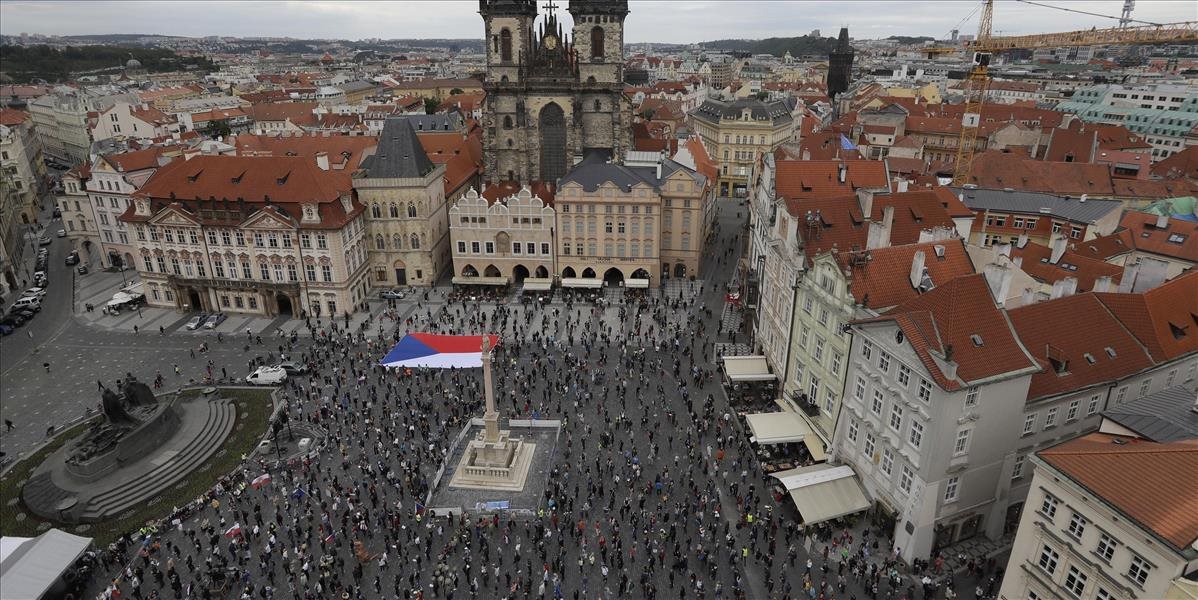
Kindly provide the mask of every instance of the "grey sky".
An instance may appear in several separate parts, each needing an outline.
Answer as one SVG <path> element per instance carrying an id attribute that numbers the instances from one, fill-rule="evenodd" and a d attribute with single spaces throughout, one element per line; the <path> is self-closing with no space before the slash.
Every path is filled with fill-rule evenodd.
<path id="1" fill-rule="evenodd" d="M 360 39 L 365 38 L 481 38 L 482 28 L 475 1 L 439 0 L 397 2 L 296 0 L 258 1 L 113 1 L 1 0 L 0 5 L 0 34 L 13 35 L 23 32 L 49 34 L 150 33 L 190 36 L 214 35 Z M 891 1 L 631 0 L 626 42 L 690 42 L 727 38 L 756 38 L 801 35 L 818 28 L 827 37 L 847 25 L 854 38 L 876 38 L 897 35 L 945 36 L 958 23 L 962 33 L 976 33 L 977 13 L 962 23 L 981 3 L 973 0 Z M 994 33 L 1021 34 L 1110 26 L 1114 21 L 1019 3 L 1014 0 L 996 0 Z M 1192 0 L 1137 0 L 1134 17 L 1150 22 L 1169 22 L 1198 19 L 1198 5 Z M 1115 16 L 1121 12 L 1122 0 L 1036 0 L 1045 3 Z M 569 25 L 569 16 L 560 8 L 558 13 Z"/>

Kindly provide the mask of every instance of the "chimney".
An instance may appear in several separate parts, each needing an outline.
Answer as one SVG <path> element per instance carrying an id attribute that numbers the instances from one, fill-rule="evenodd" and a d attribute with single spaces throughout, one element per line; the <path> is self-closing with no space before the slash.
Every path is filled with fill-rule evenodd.
<path id="1" fill-rule="evenodd" d="M 1118 287 L 1118 293 L 1131 293 L 1135 285 L 1136 279 L 1139 273 L 1140 264 L 1128 262 L 1124 264 L 1124 269 L 1120 284 Z"/>
<path id="2" fill-rule="evenodd" d="M 321 170 L 326 171 L 330 170 L 330 166 L 327 152 L 323 151 L 319 151 L 315 156 L 317 165 Z"/>
<path id="3" fill-rule="evenodd" d="M 1009 295 L 1011 279 L 1013 274 L 1011 269 L 1008 266 L 995 263 L 989 263 L 984 268 L 984 274 L 995 302 L 1000 307 L 1002 307 Z"/>
<path id="4" fill-rule="evenodd" d="M 947 344 L 944 349 L 943 365 L 941 369 L 946 379 L 951 380 L 955 380 L 957 376 L 957 372 L 958 364 L 953 360 L 954 354 L 954 349 L 952 344 Z"/>
<path id="5" fill-rule="evenodd" d="M 811 157 L 809 149 L 803 149 L 802 153 L 801 154 L 801 160 L 806 161 L 812 160 L 811 159 Z"/>
<path id="6" fill-rule="evenodd" d="M 1076 278 L 1071 277 L 1066 277 L 1053 283 L 1050 299 L 1055 299 L 1067 297 L 1072 295 L 1076 292 L 1077 282 Z"/>
<path id="7" fill-rule="evenodd" d="M 1025 247 L 1029 240 L 1028 235 L 1025 233 L 1019 236 L 1017 243 L 1017 247 L 1021 249 Z"/>
<path id="8" fill-rule="evenodd" d="M 1092 291 L 1101 293 L 1113 291 L 1113 287 L 1112 278 L 1109 276 L 1102 276 L 1095 280 Z"/>
<path id="9" fill-rule="evenodd" d="M 1169 217 L 1166 213 L 1161 215 L 1158 215 L 1154 226 L 1158 229 L 1167 229 L 1169 224 Z"/>
<path id="10" fill-rule="evenodd" d="M 897 193 L 903 193 L 909 191 L 909 181 L 904 179 L 900 179 L 897 183 Z"/>
<path id="11" fill-rule="evenodd" d="M 869 221 L 872 216 L 872 210 L 874 195 L 872 191 L 861 189 L 857 189 L 856 194 L 863 219 Z"/>
<path id="12" fill-rule="evenodd" d="M 1022 306 L 1030 305 L 1034 302 L 1035 294 L 1032 288 L 1025 288 L 1022 294 Z"/>
<path id="13" fill-rule="evenodd" d="M 882 220 L 868 223 L 867 242 L 867 249 L 888 248 L 890 244 L 894 210 L 893 206 L 887 206 L 883 208 Z"/>
<path id="14" fill-rule="evenodd" d="M 847 178 L 847 168 L 842 160 L 838 167 L 838 179 L 841 184 L 845 183 Z"/>
<path id="15" fill-rule="evenodd" d="M 1056 265 L 1060 260 L 1067 247 L 1067 239 L 1062 235 L 1054 235 L 1051 240 L 1050 245 L 1051 250 L 1050 263 Z"/>
<path id="16" fill-rule="evenodd" d="M 1012 247 L 1010 243 L 1001 244 L 994 246 L 995 251 L 998 255 L 1010 258 L 1010 255 Z"/>
<path id="17" fill-rule="evenodd" d="M 909 277 L 912 288 L 918 289 L 922 281 L 925 267 L 926 256 L 924 250 L 917 250 L 912 257 L 912 262 Z"/>

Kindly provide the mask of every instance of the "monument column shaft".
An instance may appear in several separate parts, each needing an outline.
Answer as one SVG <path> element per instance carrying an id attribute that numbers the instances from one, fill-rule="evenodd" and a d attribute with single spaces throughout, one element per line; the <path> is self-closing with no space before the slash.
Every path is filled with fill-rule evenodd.
<path id="1" fill-rule="evenodd" d="M 498 414 L 495 406 L 493 384 L 491 374 L 491 363 L 492 351 L 488 348 L 481 355 L 484 379 L 485 407 L 484 421 L 485 425 L 485 441 L 491 443 L 499 441 Z"/>

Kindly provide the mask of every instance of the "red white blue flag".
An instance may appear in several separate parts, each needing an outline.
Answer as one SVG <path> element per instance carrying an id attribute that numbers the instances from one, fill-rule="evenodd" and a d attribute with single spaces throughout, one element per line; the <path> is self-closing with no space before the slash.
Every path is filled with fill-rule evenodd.
<path id="1" fill-rule="evenodd" d="M 481 367 L 482 344 L 484 336 L 443 335 L 424 333 L 413 333 L 407 335 L 397 343 L 379 363 L 387 367 L 440 368 L 474 368 Z M 489 347 L 493 348 L 498 342 L 498 336 L 488 335 L 490 342 Z"/>

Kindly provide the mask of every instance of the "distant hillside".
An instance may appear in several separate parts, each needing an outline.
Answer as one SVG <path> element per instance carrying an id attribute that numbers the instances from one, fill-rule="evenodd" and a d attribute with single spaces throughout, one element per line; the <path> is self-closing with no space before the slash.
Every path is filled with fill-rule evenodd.
<path id="1" fill-rule="evenodd" d="M 732 39 L 703 42 L 703 48 L 724 50 L 734 52 L 744 52 L 752 54 L 769 54 L 780 57 L 789 51 L 791 55 L 797 57 L 803 55 L 827 55 L 835 46 L 836 42 L 835 38 L 827 38 L 806 36 L 782 38 L 769 38 L 757 40 Z"/>
<path id="2" fill-rule="evenodd" d="M 891 36 L 886 39 L 894 40 L 900 44 L 905 45 L 917 45 L 925 43 L 925 42 L 934 41 L 935 38 L 928 36 Z"/>
<path id="3" fill-rule="evenodd" d="M 80 74 L 93 71 L 116 73 L 131 58 L 136 58 L 148 72 L 156 72 L 197 69 L 207 71 L 215 68 L 208 59 L 200 57 L 183 57 L 170 50 L 163 49 L 119 46 L 86 46 L 57 49 L 46 45 L 22 46 L 5 45 L 0 47 L 0 76 L 5 82 L 24 83 L 39 79 L 49 82 L 67 81 Z"/>

